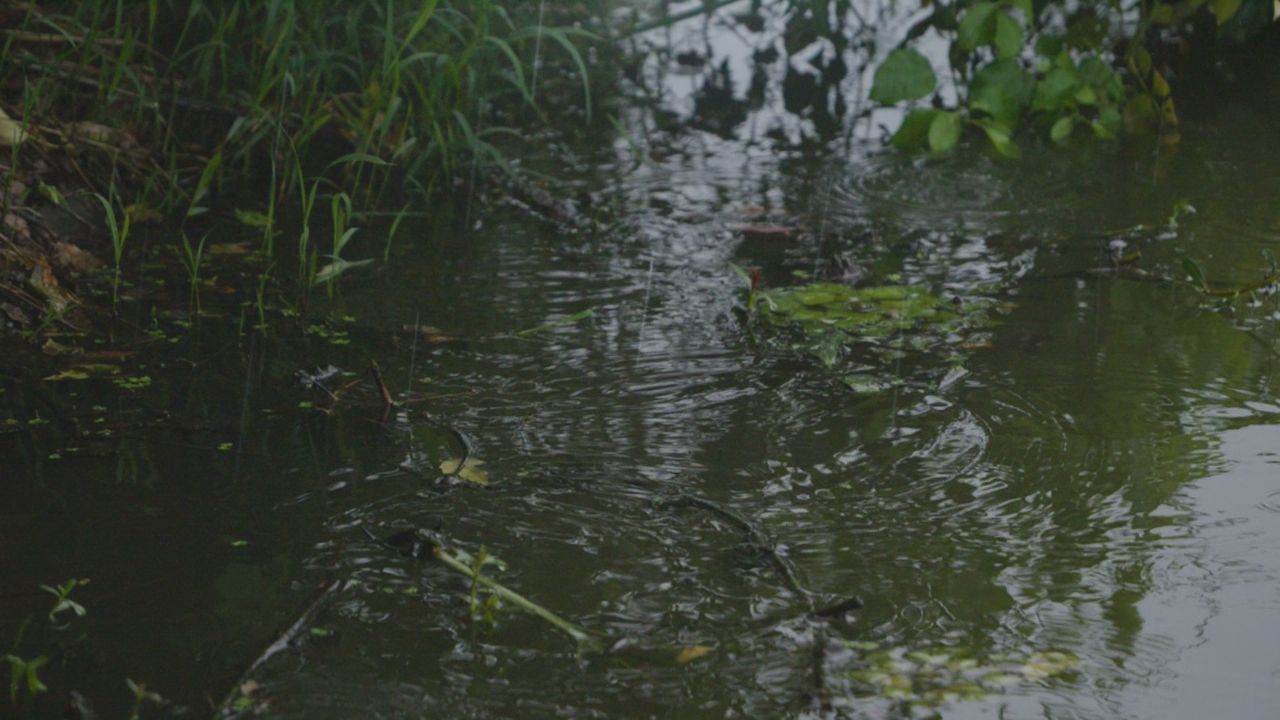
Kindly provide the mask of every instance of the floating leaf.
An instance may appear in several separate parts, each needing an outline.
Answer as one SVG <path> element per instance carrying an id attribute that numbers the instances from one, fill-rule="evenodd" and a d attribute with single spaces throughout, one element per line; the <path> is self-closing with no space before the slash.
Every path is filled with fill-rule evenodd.
<path id="1" fill-rule="evenodd" d="M 143 389 L 151 385 L 151 378 L 145 375 L 139 376 L 117 378 L 113 379 L 113 383 L 119 387 L 126 390 L 133 391 Z"/>
<path id="2" fill-rule="evenodd" d="M 68 380 L 85 380 L 89 378 L 89 374 L 83 371 L 74 369 L 68 369 L 42 378 L 49 382 L 54 382 Z"/>
<path id="3" fill-rule="evenodd" d="M 696 645 L 682 648 L 677 655 L 675 660 L 678 665 L 685 665 L 695 661 L 711 653 L 713 648 L 708 646 Z"/>
<path id="4" fill-rule="evenodd" d="M 518 337 L 526 337 L 541 332 L 550 330 L 557 327 L 569 325 L 594 317 L 594 308 L 589 308 L 573 314 L 565 318 L 534 327 L 519 331 L 514 334 Z"/>
<path id="5" fill-rule="evenodd" d="M 56 357 L 62 356 L 75 355 L 82 353 L 83 349 L 79 347 L 64 345 L 49 337 L 42 345 L 41 349 L 44 354 Z"/>
<path id="6" fill-rule="evenodd" d="M 1069 653 L 1056 651 L 1035 652 L 1023 665 L 1021 669 L 1023 676 L 1028 680 L 1041 680 L 1056 676 L 1074 669 L 1079 663 L 1078 657 Z"/>
<path id="7" fill-rule="evenodd" d="M 940 391 L 948 388 L 971 373 L 971 372 L 962 366 L 952 366 L 939 382 L 938 387 Z"/>
<path id="8" fill-rule="evenodd" d="M 900 384 L 889 379 L 885 379 L 870 375 L 860 374 L 851 374 L 840 378 L 843 383 L 857 395 L 873 395 L 888 391 Z"/>
<path id="9" fill-rule="evenodd" d="M 489 473 L 481 467 L 484 463 L 483 461 L 469 456 L 463 463 L 456 458 L 450 458 L 441 462 L 439 466 L 441 473 L 447 476 L 456 476 L 475 484 L 483 486 L 489 484 Z"/>

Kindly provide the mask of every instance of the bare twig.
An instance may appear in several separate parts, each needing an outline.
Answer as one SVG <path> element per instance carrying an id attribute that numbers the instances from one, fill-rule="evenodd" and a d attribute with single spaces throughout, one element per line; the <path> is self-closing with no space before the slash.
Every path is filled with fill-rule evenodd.
<path id="1" fill-rule="evenodd" d="M 304 633 L 323 607 L 328 598 L 340 587 L 341 583 L 335 580 L 320 588 L 315 596 L 295 622 L 272 642 L 246 669 L 239 677 L 215 712 L 214 719 L 240 717 L 244 711 L 235 708 L 235 704 L 242 696 L 242 686 L 250 680 L 255 672 L 272 657 L 286 649 Z"/>

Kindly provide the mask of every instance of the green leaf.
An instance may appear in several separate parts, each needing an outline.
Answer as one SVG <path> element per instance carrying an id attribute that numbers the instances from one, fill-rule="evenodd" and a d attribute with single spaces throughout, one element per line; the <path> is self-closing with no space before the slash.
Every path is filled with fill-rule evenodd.
<path id="1" fill-rule="evenodd" d="M 1035 90 L 1035 78 L 1015 60 L 1007 59 L 993 62 L 979 69 L 972 80 L 969 96 L 969 106 L 972 111 L 988 115 L 1010 129 L 1017 125 L 1030 101 Z"/>
<path id="2" fill-rule="evenodd" d="M 1266 0 L 1249 0 L 1245 2 L 1226 0 L 1214 0 L 1212 8 L 1217 19 L 1218 31 L 1218 39 L 1229 43 L 1242 44 L 1262 32 L 1271 25 L 1278 15 L 1273 3 Z"/>
<path id="3" fill-rule="evenodd" d="M 10 692 L 9 694 L 11 703 L 16 703 L 18 690 L 25 666 L 25 662 L 16 656 L 7 654 L 5 659 L 10 663 Z"/>
<path id="4" fill-rule="evenodd" d="M 991 42 L 995 36 L 997 29 L 997 6 L 991 2 L 980 2 L 969 9 L 961 19 L 959 24 L 957 42 L 962 49 L 972 51 Z"/>
<path id="5" fill-rule="evenodd" d="M 1149 51 L 1144 47 L 1139 46 L 1133 52 L 1129 62 L 1131 70 L 1141 78 L 1145 78 L 1150 74 L 1152 63 L 1152 58 Z"/>
<path id="6" fill-rule="evenodd" d="M 1064 42 L 1062 37 L 1048 34 L 1040 34 L 1036 41 L 1035 49 L 1037 54 L 1043 58 L 1050 59 L 1056 56 L 1063 50 Z"/>
<path id="7" fill-rule="evenodd" d="M 1125 93 L 1123 81 L 1110 64 L 1096 57 L 1087 57 L 1081 61 L 1078 70 L 1080 79 L 1094 89 L 1100 101 L 1105 102 L 1115 102 L 1123 98 Z"/>
<path id="8" fill-rule="evenodd" d="M 929 126 L 928 139 L 930 150 L 935 153 L 943 153 L 951 151 L 958 143 L 963 127 L 963 119 L 958 113 L 939 111 Z"/>
<path id="9" fill-rule="evenodd" d="M 1009 130 L 993 120 L 986 119 L 974 120 L 974 124 L 981 128 L 987 136 L 994 150 L 1000 155 L 1006 158 L 1016 160 L 1022 157 L 1021 150 L 1011 138 Z"/>
<path id="10" fill-rule="evenodd" d="M 1171 5 L 1164 3 L 1156 3 L 1150 10 L 1147 16 L 1148 21 L 1155 25 L 1169 25 L 1173 23 L 1175 19 L 1174 9 Z"/>
<path id="11" fill-rule="evenodd" d="M 910 151 L 919 149 L 924 147 L 928 141 L 929 130 L 932 122 L 939 111 L 932 109 L 917 109 L 909 113 L 896 133 L 892 136 L 890 143 L 896 148 L 903 151 Z"/>
<path id="12" fill-rule="evenodd" d="M 47 664 L 47 656 L 40 656 L 27 663 L 25 672 L 28 691 L 32 696 L 44 692 L 48 689 L 41 681 L 38 676 L 38 672 L 40 668 Z"/>
<path id="13" fill-rule="evenodd" d="M 999 11 L 995 18 L 994 46 L 998 57 L 1002 59 L 1013 58 L 1020 54 L 1025 44 L 1025 36 L 1021 27 L 1014 19 L 1005 13 Z"/>
<path id="14" fill-rule="evenodd" d="M 1208 285 L 1207 278 L 1201 265 L 1193 259 L 1183 255 L 1182 262 L 1184 269 L 1193 282 L 1200 290 L 1205 291 L 1208 289 Z"/>
<path id="15" fill-rule="evenodd" d="M 841 378 L 842 382 L 857 395 L 873 395 L 888 391 L 900 384 L 891 378 L 882 378 L 865 374 L 850 374 Z"/>
<path id="16" fill-rule="evenodd" d="M 267 215 L 261 212 L 239 209 L 235 209 L 234 214 L 237 220 L 242 224 L 246 226 L 260 229 L 264 229 L 270 226 L 272 222 L 271 218 Z"/>
<path id="17" fill-rule="evenodd" d="M 1010 0 L 1011 5 L 1021 10 L 1025 20 L 1029 23 L 1033 23 L 1036 17 L 1033 0 Z"/>
<path id="18" fill-rule="evenodd" d="M 386 167 L 392 164 L 374 154 L 355 152 L 341 156 L 327 165 L 326 170 L 337 166 L 351 164 L 368 164 L 380 167 Z"/>
<path id="19" fill-rule="evenodd" d="M 927 59 L 915 49 L 905 48 L 893 51 L 881 64 L 875 74 L 870 99 L 880 104 L 889 105 L 908 100 L 915 100 L 925 96 L 932 92 L 936 85 L 936 78 L 933 70 Z"/>
<path id="20" fill-rule="evenodd" d="M 314 285 L 319 285 L 324 283 L 331 282 L 350 269 L 370 264 L 374 260 L 368 259 L 356 261 L 348 261 L 341 258 L 334 258 L 332 262 L 321 268 L 316 274 L 312 283 Z"/>
<path id="21" fill-rule="evenodd" d="M 1072 99 L 1079 86 L 1079 76 L 1073 67 L 1058 67 L 1054 68 L 1037 84 L 1034 99 L 1032 105 L 1033 110 L 1055 112 L 1066 106 Z"/>
<path id="22" fill-rule="evenodd" d="M 1103 139 L 1114 139 L 1123 128 L 1124 124 L 1124 120 L 1119 110 L 1114 107 L 1106 107 L 1100 112 L 1098 117 L 1093 124 L 1094 134 Z"/>
<path id="23" fill-rule="evenodd" d="M 1123 126 L 1128 134 L 1141 136 L 1154 134 L 1159 129 L 1159 110 L 1154 99 L 1147 92 L 1133 96 L 1126 104 L 1123 113 Z"/>
<path id="24" fill-rule="evenodd" d="M 1074 126 L 1074 116 L 1068 115 L 1060 118 L 1054 123 L 1050 131 L 1050 136 L 1053 141 L 1057 143 L 1062 143 L 1071 136 Z"/>
<path id="25" fill-rule="evenodd" d="M 187 217 L 192 217 L 201 213 L 207 209 L 198 205 L 208 193 L 209 189 L 219 170 L 223 160 L 222 152 L 218 152 L 208 161 L 199 179 L 193 192 L 187 213 Z"/>

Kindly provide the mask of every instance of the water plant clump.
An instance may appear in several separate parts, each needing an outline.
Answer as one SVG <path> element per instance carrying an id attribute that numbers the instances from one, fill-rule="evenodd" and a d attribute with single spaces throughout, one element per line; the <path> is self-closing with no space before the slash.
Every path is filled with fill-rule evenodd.
<path id="1" fill-rule="evenodd" d="M 982 700 L 1018 687 L 1069 677 L 1079 667 L 1080 659 L 1072 653 L 1058 650 L 1043 650 L 1024 655 L 1005 654 L 980 657 L 966 647 L 947 646 L 913 650 L 906 647 L 882 647 L 875 643 L 855 641 L 846 644 L 860 655 L 856 668 L 847 674 L 856 686 L 855 693 L 864 697 L 875 697 L 892 702 L 912 717 L 940 718 L 939 710 L 951 703 Z"/>
<path id="2" fill-rule="evenodd" d="M 982 331 L 992 326 L 996 300 L 982 294 L 944 298 L 916 285 L 881 285 L 858 288 L 840 283 L 817 282 L 798 286 L 771 289 L 752 294 L 748 302 L 768 336 L 801 353 L 817 358 L 828 369 L 843 372 L 845 384 L 856 392 L 869 394 L 897 386 L 902 380 L 885 372 L 890 362 L 912 355 L 941 355 L 946 359 L 961 361 L 965 352 L 985 343 Z"/>

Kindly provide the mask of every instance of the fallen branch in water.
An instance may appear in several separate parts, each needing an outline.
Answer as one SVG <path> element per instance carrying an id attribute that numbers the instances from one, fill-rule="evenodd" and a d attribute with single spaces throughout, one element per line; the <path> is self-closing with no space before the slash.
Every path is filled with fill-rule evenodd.
<path id="1" fill-rule="evenodd" d="M 812 592 L 804 588 L 797 579 L 796 572 L 788 560 L 778 552 L 776 545 L 768 535 L 749 520 L 711 501 L 693 496 L 683 495 L 677 498 L 665 501 L 663 505 L 670 507 L 686 506 L 699 508 L 718 516 L 739 528 L 748 538 L 752 544 L 767 554 L 771 565 L 789 590 L 806 599 L 812 612 L 814 605 Z"/>
<path id="2" fill-rule="evenodd" d="M 299 637 L 304 633 L 323 607 L 328 598 L 340 587 L 341 583 L 335 580 L 320 588 L 315 596 L 295 622 L 283 633 L 278 636 L 246 669 L 238 678 L 214 713 L 215 720 L 237 718 L 242 716 L 252 708 L 252 699 L 242 690 L 251 680 L 254 673 L 271 658 L 286 649 Z M 249 707 L 241 707 L 242 700 L 250 701 Z"/>
<path id="3" fill-rule="evenodd" d="M 813 711 L 824 717 L 833 712 L 832 700 L 826 672 L 827 660 L 828 622 L 843 617 L 846 613 L 864 607 L 861 599 L 855 596 L 821 607 L 817 605 L 818 594 L 803 587 L 797 579 L 796 572 L 787 559 L 778 552 L 775 544 L 767 534 L 748 519 L 713 502 L 696 496 L 683 495 L 661 503 L 667 507 L 689 506 L 699 508 L 724 519 L 742 531 L 752 544 L 767 552 L 772 566 L 788 588 L 804 599 L 808 609 L 803 616 L 813 631 L 811 654 L 810 689 L 807 694 L 808 703 Z"/>

